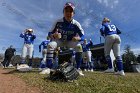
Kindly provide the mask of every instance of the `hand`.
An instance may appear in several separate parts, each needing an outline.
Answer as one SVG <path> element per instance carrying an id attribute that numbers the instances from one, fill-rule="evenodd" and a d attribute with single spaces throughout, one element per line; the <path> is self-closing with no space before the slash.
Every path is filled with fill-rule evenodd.
<path id="1" fill-rule="evenodd" d="M 26 30 L 22 32 L 22 34 L 26 34 L 28 32 Z"/>
<path id="2" fill-rule="evenodd" d="M 78 36 L 79 37 L 76 36 L 72 38 L 72 42 L 73 41 L 75 42 L 80 40 L 82 39 Z"/>
<path id="3" fill-rule="evenodd" d="M 62 37 L 61 34 L 62 33 L 55 32 L 53 35 L 54 39 L 60 39 Z"/>
<path id="4" fill-rule="evenodd" d="M 28 29 L 25 29 L 24 33 L 28 33 Z"/>

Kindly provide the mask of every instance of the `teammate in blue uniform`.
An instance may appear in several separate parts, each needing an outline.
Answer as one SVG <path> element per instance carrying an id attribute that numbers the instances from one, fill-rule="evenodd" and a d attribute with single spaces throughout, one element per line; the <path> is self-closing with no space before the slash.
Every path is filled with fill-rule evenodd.
<path id="1" fill-rule="evenodd" d="M 46 66 L 45 67 L 40 73 L 41 74 L 49 74 L 50 73 L 50 69 L 54 68 L 52 67 L 56 65 L 54 61 L 54 52 L 55 52 L 57 47 L 57 43 L 53 41 L 52 41 L 48 43 L 47 50 L 46 62 Z"/>
<path id="2" fill-rule="evenodd" d="M 82 55 L 81 57 L 82 53 L 79 52 L 83 51 L 81 49 L 81 44 L 79 42 L 83 40 L 84 40 L 84 31 L 81 26 L 80 23 L 73 19 L 73 18 L 75 11 L 74 12 L 75 8 L 75 7 L 73 3 L 69 2 L 65 4 L 63 11 L 64 16 L 61 20 L 60 18 L 58 21 L 57 20 L 51 31 L 48 35 L 49 35 L 51 39 L 57 42 L 57 46 L 60 47 L 64 46 L 70 48 L 74 48 L 76 53 L 76 57 L 77 56 L 76 58 L 75 56 L 77 64 L 81 63 L 82 60 L 81 59 Z M 77 68 L 80 74 L 83 75 L 84 75 L 79 68 Z"/>
<path id="3" fill-rule="evenodd" d="M 47 52 L 47 48 L 48 44 L 50 41 L 49 37 L 47 37 L 47 40 L 43 41 L 39 46 L 39 52 L 41 52 L 41 46 L 43 46 L 42 55 L 43 58 L 40 64 L 40 68 L 39 69 L 41 70 L 46 67 L 46 60 Z"/>
<path id="4" fill-rule="evenodd" d="M 83 52 L 83 61 L 85 64 L 84 70 L 87 71 L 87 70 L 93 72 L 93 64 L 91 60 L 91 58 L 92 54 L 90 50 L 90 46 L 94 45 L 93 44 L 90 38 L 90 42 L 87 42 L 87 39 L 84 39 L 84 43 L 82 44 Z"/>
<path id="5" fill-rule="evenodd" d="M 20 64 L 17 68 L 18 70 L 19 68 L 19 70 L 23 68 L 24 69 L 25 67 L 25 70 L 31 70 L 32 68 L 32 62 L 33 50 L 34 44 L 33 46 L 34 40 L 36 37 L 37 36 L 33 33 L 33 29 L 27 29 L 22 33 L 21 32 L 20 37 L 24 39 L 24 43 L 22 51 L 22 56 L 21 54 L 22 60 Z M 29 57 L 29 61 L 28 66 L 25 62 L 25 59 L 28 52 Z"/>
<path id="6" fill-rule="evenodd" d="M 105 47 L 104 45 L 105 50 L 105 54 L 106 60 L 108 63 L 108 69 L 104 72 L 114 72 L 114 68 L 113 65 L 110 55 L 111 48 L 112 49 L 117 62 L 117 67 L 118 71 L 115 73 L 121 75 L 125 75 L 123 68 L 123 64 L 122 59 L 120 53 L 120 49 L 121 39 L 119 35 L 120 34 L 121 34 L 120 30 L 115 26 L 117 25 L 112 24 L 108 18 L 104 18 L 102 22 L 102 28 L 100 29 L 101 35 L 105 37 Z"/>

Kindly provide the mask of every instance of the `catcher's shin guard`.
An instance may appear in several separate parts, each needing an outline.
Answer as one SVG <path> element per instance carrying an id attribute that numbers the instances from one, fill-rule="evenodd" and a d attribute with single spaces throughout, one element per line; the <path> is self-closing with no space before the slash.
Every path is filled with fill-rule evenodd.
<path id="1" fill-rule="evenodd" d="M 25 64 L 25 58 L 22 58 L 20 64 Z"/>
<path id="2" fill-rule="evenodd" d="M 47 54 L 46 65 L 48 68 L 52 68 L 52 65 L 54 53 L 54 49 L 49 49 L 47 52 Z"/>
<path id="3" fill-rule="evenodd" d="M 46 62 L 45 64 L 46 60 L 44 63 L 43 59 L 40 63 L 40 68 L 46 68 Z"/>
<path id="4" fill-rule="evenodd" d="M 50 70 L 53 66 L 53 59 L 47 59 L 47 68 L 50 68 Z"/>

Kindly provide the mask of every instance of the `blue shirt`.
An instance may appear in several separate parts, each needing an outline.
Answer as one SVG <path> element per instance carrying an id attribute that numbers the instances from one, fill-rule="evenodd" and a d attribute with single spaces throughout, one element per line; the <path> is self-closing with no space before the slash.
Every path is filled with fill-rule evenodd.
<path id="1" fill-rule="evenodd" d="M 90 51 L 90 46 L 94 45 L 93 44 L 91 41 L 89 43 L 85 44 L 84 43 L 82 44 L 83 52 Z"/>
<path id="2" fill-rule="evenodd" d="M 33 44 L 34 42 L 35 37 L 36 39 L 36 35 L 32 34 L 23 33 L 25 34 L 21 33 L 20 36 L 22 38 L 24 38 L 24 43 L 27 44 Z"/>
<path id="3" fill-rule="evenodd" d="M 41 51 L 41 46 L 43 46 L 43 49 L 47 49 L 47 46 L 50 41 L 51 40 L 46 40 L 42 42 L 39 46 L 39 51 Z"/>
<path id="4" fill-rule="evenodd" d="M 103 24 L 102 25 L 102 26 L 100 30 L 102 36 L 103 36 L 106 35 L 104 36 L 115 34 L 121 34 L 120 30 L 113 24 L 107 22 Z"/>
<path id="5" fill-rule="evenodd" d="M 64 18 L 63 18 L 59 20 L 55 23 L 55 24 L 51 31 L 51 32 L 48 33 L 48 37 L 49 36 L 54 33 L 55 33 L 56 29 L 58 29 L 58 32 L 61 33 L 62 36 L 60 40 L 65 41 L 71 41 L 73 37 L 77 35 L 78 34 L 80 36 L 81 40 L 84 40 L 84 31 L 81 26 L 80 23 L 73 19 L 71 20 L 73 21 L 69 22 Z"/>

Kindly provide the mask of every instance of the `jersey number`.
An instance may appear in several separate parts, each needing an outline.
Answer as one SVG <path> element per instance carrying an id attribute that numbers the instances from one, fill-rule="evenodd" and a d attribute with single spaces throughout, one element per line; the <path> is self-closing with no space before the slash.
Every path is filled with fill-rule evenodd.
<path id="1" fill-rule="evenodd" d="M 108 25 L 109 30 L 112 31 L 116 31 L 116 29 L 115 25 Z"/>

